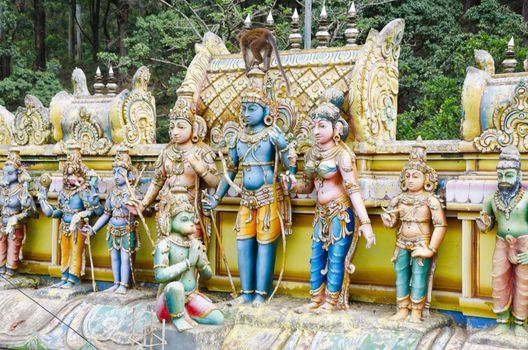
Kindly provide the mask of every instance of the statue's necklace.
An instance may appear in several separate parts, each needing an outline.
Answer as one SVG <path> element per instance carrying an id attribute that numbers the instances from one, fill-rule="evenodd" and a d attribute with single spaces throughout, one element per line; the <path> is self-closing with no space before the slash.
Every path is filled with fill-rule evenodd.
<path id="1" fill-rule="evenodd" d="M 511 211 L 515 208 L 522 199 L 525 191 L 523 187 L 521 187 L 519 191 L 516 195 L 512 201 L 510 201 L 510 204 L 506 206 L 505 207 L 500 199 L 498 191 L 494 193 L 494 201 L 496 208 L 500 211 L 504 213 L 506 220 L 509 220 Z"/>
<path id="2" fill-rule="evenodd" d="M 255 144 L 265 139 L 268 135 L 268 128 L 264 128 L 258 132 L 252 133 L 245 131 L 240 131 L 239 136 L 239 140 L 245 143 L 251 144 Z"/>
<path id="3" fill-rule="evenodd" d="M 173 170 L 175 175 L 180 175 L 184 173 L 184 165 L 186 160 L 188 156 L 188 151 L 186 150 L 179 149 L 175 146 L 168 148 L 167 154 L 168 158 L 173 162 L 174 166 Z"/>
<path id="4" fill-rule="evenodd" d="M 176 237 L 170 236 L 169 235 L 168 240 L 171 242 L 176 245 L 181 247 L 190 248 L 191 246 L 191 240 L 184 240 Z"/>
<path id="5" fill-rule="evenodd" d="M 128 191 L 127 189 L 122 190 L 118 189 L 114 189 L 113 194 L 113 200 L 115 208 L 120 208 L 123 206 L 124 198 L 125 198 Z"/>
<path id="6" fill-rule="evenodd" d="M 340 148 L 334 145 L 333 144 L 330 148 L 326 149 L 324 149 L 318 146 L 316 146 L 315 151 L 315 166 L 318 167 L 321 162 L 335 159 L 340 149 Z"/>

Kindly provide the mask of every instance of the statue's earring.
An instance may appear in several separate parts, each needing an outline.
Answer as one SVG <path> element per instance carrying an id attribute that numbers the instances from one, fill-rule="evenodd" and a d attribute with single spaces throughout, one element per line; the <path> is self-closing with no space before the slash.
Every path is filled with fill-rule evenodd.
<path id="1" fill-rule="evenodd" d="M 337 143 L 338 145 L 339 141 L 341 141 L 341 138 L 339 134 L 335 134 L 333 137 L 333 140 L 336 145 Z"/>
<path id="2" fill-rule="evenodd" d="M 269 126 L 273 124 L 273 119 L 271 115 L 269 115 L 265 117 L 264 120 L 265 125 Z"/>
<path id="3" fill-rule="evenodd" d="M 197 135 L 193 135 L 192 137 L 192 141 L 193 143 L 197 143 L 199 141 L 199 137 Z"/>
<path id="4" fill-rule="evenodd" d="M 425 191 L 430 192 L 432 192 L 434 188 L 434 186 L 432 182 L 428 181 L 426 181 L 424 185 L 424 187 Z"/>

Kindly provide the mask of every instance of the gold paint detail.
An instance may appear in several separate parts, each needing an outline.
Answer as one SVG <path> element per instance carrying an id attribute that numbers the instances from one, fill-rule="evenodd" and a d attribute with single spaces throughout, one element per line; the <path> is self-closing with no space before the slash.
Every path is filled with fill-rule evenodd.
<path id="1" fill-rule="evenodd" d="M 85 107 L 81 107 L 79 110 L 79 119 L 74 122 L 72 126 L 72 138 L 80 145 L 82 154 L 95 155 L 103 155 L 108 153 L 112 145 L 111 141 L 106 137 L 103 130 L 97 121 L 99 119 L 94 117 L 91 113 L 87 111 Z M 66 143 L 61 140 L 60 146 L 64 153 L 66 150 Z"/>
<path id="2" fill-rule="evenodd" d="M 32 95 L 26 95 L 24 101 L 25 107 L 20 107 L 18 108 L 14 118 L 13 133 L 13 140 L 16 145 L 39 145 L 48 144 L 50 140 L 51 126 L 49 112 L 48 108 L 44 107 L 40 100 L 36 97 Z"/>

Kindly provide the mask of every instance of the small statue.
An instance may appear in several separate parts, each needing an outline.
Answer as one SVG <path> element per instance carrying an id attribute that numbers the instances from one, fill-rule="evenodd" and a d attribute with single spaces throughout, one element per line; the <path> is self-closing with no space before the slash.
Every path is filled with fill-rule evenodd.
<path id="1" fill-rule="evenodd" d="M 137 170 L 132 164 L 127 146 L 120 146 L 117 150 L 115 159 L 113 163 L 113 174 L 115 185 L 111 193 L 107 197 L 104 209 L 104 213 L 93 226 L 85 225 L 82 232 L 93 235 L 109 222 L 107 234 L 106 238 L 111 257 L 114 285 L 105 291 L 112 292 L 114 291 L 119 294 L 125 294 L 130 285 L 134 280 L 134 273 L 133 269 L 135 258 L 135 254 L 138 249 L 140 244 L 139 237 L 137 233 L 137 222 L 134 215 L 130 213 L 125 204 L 131 199 L 130 190 L 134 190 L 130 183 L 136 184 L 134 181 L 137 174 Z M 136 191 L 135 198 L 140 198 L 140 194 Z"/>
<path id="2" fill-rule="evenodd" d="M 497 223 L 497 233 L 492 267 L 493 311 L 497 316 L 498 325 L 494 331 L 497 335 L 510 331 L 510 322 L 514 322 L 514 331 L 516 336 L 528 336 L 524 323 L 528 314 L 528 198 L 521 183 L 521 158 L 519 152 L 515 146 L 509 145 L 502 149 L 497 166 L 498 190 L 484 200 L 483 207 L 479 218 L 476 222 L 480 230 L 485 233 L 490 231 Z"/>
<path id="3" fill-rule="evenodd" d="M 437 252 L 447 230 L 447 223 L 440 199 L 434 193 L 438 183 L 438 177 L 436 171 L 426 164 L 426 148 L 419 138 L 417 143 L 412 148 L 409 159 L 400 175 L 400 186 L 403 192 L 391 200 L 389 207 L 381 216 L 384 226 L 390 228 L 398 226 L 396 247 L 392 258 L 396 274 L 396 291 L 398 312 L 390 319 L 399 320 L 406 318 L 411 310 L 410 322 L 421 322 L 424 311 L 428 310 L 431 296 L 433 276 L 436 266 Z"/>
<path id="4" fill-rule="evenodd" d="M 216 208 L 231 186 L 236 185 L 232 182 L 238 171 L 239 164 L 242 168 L 241 204 L 234 229 L 237 233 L 238 268 L 240 275 L 242 297 L 238 301 L 246 303 L 253 302 L 253 306 L 259 306 L 270 296 L 272 285 L 278 239 L 281 233 L 286 234 L 285 227 L 282 223 L 286 214 L 285 194 L 278 179 L 279 160 L 289 172 L 295 173 L 295 156 L 286 141 L 284 133 L 276 124 L 270 112 L 270 103 L 274 102 L 269 100 L 264 90 L 255 83 L 244 90 L 241 95 L 241 127 L 228 143 L 228 157 L 226 167 L 227 175 L 221 179 L 215 194 L 206 196 L 203 202 L 204 209 L 212 209 Z M 286 179 L 293 182 L 292 175 L 286 174 Z"/>
<path id="5" fill-rule="evenodd" d="M 157 207 L 157 229 L 159 237 L 166 234 L 162 218 L 166 216 L 167 206 L 172 195 L 183 191 L 187 192 L 189 202 L 194 204 L 196 211 L 196 237 L 202 237 L 204 228 L 201 223 L 203 219 L 201 210 L 200 189 L 202 180 L 207 186 L 216 187 L 219 181 L 219 176 L 215 162 L 215 155 L 211 148 L 200 140 L 205 137 L 206 125 L 204 120 L 200 117 L 195 115 L 189 101 L 179 96 L 174 109 L 170 114 L 170 131 L 171 141 L 164 149 L 157 160 L 155 166 L 155 175 L 142 201 L 129 201 L 129 208 L 135 215 L 138 211 L 142 211 L 159 197 L 160 201 Z"/>
<path id="6" fill-rule="evenodd" d="M 351 263 L 359 237 L 364 235 L 369 249 L 375 242 L 375 236 L 360 191 L 355 164 L 355 155 L 344 142 L 349 134 L 348 123 L 339 115 L 344 99 L 343 94 L 337 89 L 331 88 L 326 90 L 321 103 L 311 115 L 314 122 L 313 133 L 317 144 L 309 149 L 305 156 L 303 179 L 297 186 L 297 193 L 311 193 L 315 189 L 317 193 L 317 202 L 313 224 L 310 283 L 311 302 L 296 311 L 318 311 L 330 312 L 337 308 L 345 310 L 348 306 L 348 295 L 349 275 L 356 269 Z M 354 230 L 354 213 L 359 219 L 360 223 L 357 234 L 353 236 Z"/>
<path id="7" fill-rule="evenodd" d="M 5 274 L 8 276 L 13 276 L 17 273 L 19 261 L 22 259 L 22 246 L 25 239 L 26 231 L 26 226 L 25 222 L 36 210 L 35 204 L 25 185 L 30 179 L 29 175 L 22 166 L 21 162 L 20 153 L 17 149 L 11 149 L 4 165 L 3 174 L 3 181 L 0 193 L 1 212 L 2 218 L 0 225 L 0 274 Z"/>
<path id="8" fill-rule="evenodd" d="M 61 253 L 61 281 L 52 287 L 70 288 L 80 284 L 81 271 L 84 271 L 83 257 L 86 237 L 81 231 L 80 223 L 82 218 L 85 222 L 91 217 L 101 215 L 103 211 L 97 191 L 97 175 L 85 166 L 81 159 L 80 146 L 73 140 L 69 140 L 66 144 L 66 151 L 67 159 L 63 167 L 63 187 L 58 198 L 58 207 L 54 207 L 48 202 L 47 193 L 51 182 L 48 173 L 41 176 L 41 187 L 38 198 L 42 211 L 46 217 L 61 218 L 59 241 Z"/>
<path id="9" fill-rule="evenodd" d="M 159 320 L 172 321 L 179 332 L 184 331 L 192 328 L 195 323 L 218 325 L 224 323 L 224 316 L 209 299 L 198 291 L 198 278 L 210 279 L 213 275 L 204 247 L 200 241 L 193 237 L 196 231 L 195 218 L 195 208 L 188 202 L 186 193 L 172 195 L 167 207 L 169 215 L 165 221 L 167 235 L 161 238 L 157 244 L 154 255 L 154 270 L 156 282 L 161 283 L 159 290 L 163 291 L 157 296 L 156 309 Z"/>

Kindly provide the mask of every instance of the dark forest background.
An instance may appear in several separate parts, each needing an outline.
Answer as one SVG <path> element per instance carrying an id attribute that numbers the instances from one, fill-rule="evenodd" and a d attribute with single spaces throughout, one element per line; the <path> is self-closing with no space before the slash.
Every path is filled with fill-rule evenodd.
<path id="1" fill-rule="evenodd" d="M 304 1 L 286 0 L 64 0 L 0 0 L 0 103 L 12 112 L 22 104 L 25 94 L 37 95 L 46 106 L 54 94 L 64 89 L 71 90 L 70 76 L 74 67 L 81 67 L 87 75 L 90 88 L 97 65 L 106 74 L 107 67 L 112 64 L 122 86 L 128 85 L 135 70 L 142 65 L 149 66 L 152 74 L 151 87 L 156 97 L 158 112 L 158 142 L 167 142 L 167 112 L 174 104 L 177 89 L 194 54 L 194 43 L 199 41 L 205 32 L 212 31 L 224 39 L 232 52 L 237 51 L 236 34 L 247 14 L 252 13 L 254 26 L 263 26 L 268 12 L 272 10 L 275 19 L 278 42 L 281 49 L 287 48 L 293 10 L 297 8 L 303 21 Z M 404 17 L 406 24 L 400 59 L 400 83 L 398 125 L 398 139 L 413 139 L 420 135 L 426 139 L 453 139 L 459 137 L 459 127 L 461 116 L 461 90 L 467 66 L 474 65 L 473 49 L 487 49 L 495 59 L 498 73 L 510 37 L 514 37 L 516 44 L 515 50 L 520 70 L 527 53 L 528 39 L 528 0 L 356 0 L 357 26 L 360 32 L 358 43 L 363 43 L 370 28 L 381 29 L 392 19 Z M 352 1 L 326 0 L 333 46 L 345 45 L 346 13 Z M 312 34 L 317 31 L 317 21 L 323 0 L 313 0 Z"/>

